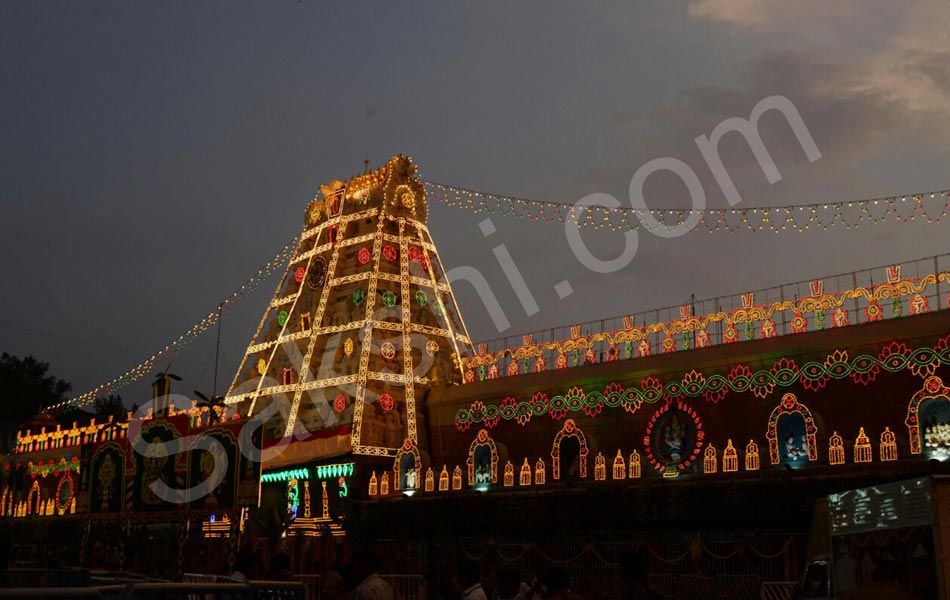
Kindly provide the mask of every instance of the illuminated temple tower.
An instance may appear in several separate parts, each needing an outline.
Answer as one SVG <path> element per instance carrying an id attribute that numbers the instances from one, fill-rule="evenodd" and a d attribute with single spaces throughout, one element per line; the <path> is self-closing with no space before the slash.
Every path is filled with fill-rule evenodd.
<path id="1" fill-rule="evenodd" d="M 293 435 L 296 440 L 320 439 L 309 444 L 299 442 L 290 454 L 305 460 L 347 453 L 390 456 L 408 439 L 423 445 L 422 403 L 430 386 L 461 380 L 458 357 L 471 355 L 471 344 L 426 224 L 427 206 L 422 184 L 414 177 L 416 169 L 410 158 L 398 155 L 377 171 L 323 186 L 306 211 L 304 231 L 296 251 L 254 335 L 225 399 L 243 416 L 258 416 L 265 421 L 265 437 L 272 439 Z"/>

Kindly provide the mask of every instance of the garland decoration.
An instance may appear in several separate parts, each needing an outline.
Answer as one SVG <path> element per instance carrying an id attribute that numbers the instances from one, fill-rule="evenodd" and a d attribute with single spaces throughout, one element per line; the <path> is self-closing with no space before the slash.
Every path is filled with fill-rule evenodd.
<path id="1" fill-rule="evenodd" d="M 571 204 L 528 199 L 477 191 L 423 180 L 428 200 L 476 213 L 487 213 L 553 223 L 575 223 L 579 228 L 606 229 L 612 231 L 625 231 L 643 228 L 650 232 L 668 235 L 678 230 L 691 218 L 698 216 L 698 222 L 691 230 L 709 233 L 725 232 L 782 233 L 793 231 L 800 233 L 810 230 L 827 230 L 836 226 L 852 230 L 864 225 L 892 222 L 907 223 L 912 222 L 940 223 L 950 212 L 950 190 L 946 190 L 857 200 L 843 200 L 811 204 L 718 209 L 676 209 L 672 208 L 640 209 L 625 207 L 612 208 L 601 206 L 582 207 Z M 648 213 L 653 219 L 644 219 Z"/>
<path id="2" fill-rule="evenodd" d="M 110 395 L 153 372 L 161 364 L 188 346 L 196 339 L 216 324 L 220 316 L 234 308 L 245 298 L 256 290 L 268 277 L 288 263 L 294 254 L 300 240 L 299 235 L 285 245 L 266 263 L 253 274 L 239 287 L 203 318 L 160 350 L 117 377 L 78 396 L 47 407 L 46 412 L 57 412 L 69 406 L 80 407 L 90 405 L 98 398 Z"/>
<path id="3" fill-rule="evenodd" d="M 752 371 L 747 365 L 737 364 L 725 375 L 719 373 L 705 374 L 693 369 L 679 378 L 664 383 L 652 375 L 641 381 L 640 386 L 623 387 L 615 382 L 609 383 L 605 389 L 584 391 L 576 385 L 564 395 L 547 396 L 544 392 L 537 392 L 528 401 L 507 397 L 497 404 L 487 404 L 479 399 L 469 408 L 456 411 L 455 424 L 459 431 L 466 431 L 474 424 L 491 429 L 502 420 L 513 421 L 524 427 L 532 418 L 547 414 L 557 422 L 571 413 L 583 412 L 593 418 L 604 408 L 621 408 L 633 414 L 644 403 L 653 404 L 662 399 L 677 400 L 702 397 L 708 402 L 717 403 L 729 393 L 751 392 L 756 398 L 765 398 L 776 388 L 788 388 L 798 384 L 808 390 L 817 391 L 825 387 L 829 381 L 850 378 L 857 384 L 868 385 L 883 371 L 894 373 L 905 370 L 920 378 L 934 375 L 938 366 L 950 364 L 950 334 L 933 346 L 910 349 L 904 342 L 894 341 L 884 346 L 877 356 L 862 354 L 851 358 L 845 350 L 834 350 L 823 362 L 811 361 L 799 366 L 792 360 L 782 356 L 771 368 Z"/>

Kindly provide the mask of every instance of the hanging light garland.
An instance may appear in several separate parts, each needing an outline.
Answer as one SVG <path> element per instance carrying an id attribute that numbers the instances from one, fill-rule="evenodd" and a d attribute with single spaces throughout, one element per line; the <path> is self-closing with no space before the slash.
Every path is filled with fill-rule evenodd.
<path id="1" fill-rule="evenodd" d="M 46 412 L 57 411 L 67 407 L 82 407 L 93 403 L 97 398 L 109 395 L 151 373 L 160 364 L 185 348 L 201 335 L 217 323 L 220 315 L 228 312 L 254 291 L 273 273 L 287 264 L 294 253 L 300 240 L 299 235 L 289 242 L 269 261 L 260 268 L 229 296 L 220 303 L 220 311 L 218 306 L 198 322 L 159 351 L 117 377 L 81 395 L 47 407 Z"/>
<path id="2" fill-rule="evenodd" d="M 801 233 L 810 230 L 827 230 L 836 226 L 851 230 L 863 225 L 891 222 L 915 222 L 938 223 L 950 214 L 950 190 L 907 195 L 800 205 L 695 210 L 691 209 L 660 208 L 656 209 L 613 208 L 598 206 L 584 207 L 561 203 L 520 198 L 476 191 L 424 180 L 428 200 L 477 213 L 497 214 L 551 223 L 576 223 L 579 228 L 606 229 L 612 231 L 636 230 L 642 227 L 652 233 L 678 230 L 689 218 L 699 216 L 693 231 L 718 232 L 769 232 L 777 234 L 792 231 Z M 644 219 L 648 213 L 654 219 Z"/>

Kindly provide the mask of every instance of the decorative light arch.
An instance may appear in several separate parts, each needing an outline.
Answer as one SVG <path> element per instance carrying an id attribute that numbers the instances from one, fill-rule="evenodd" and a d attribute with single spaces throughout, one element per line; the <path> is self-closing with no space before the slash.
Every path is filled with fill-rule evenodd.
<path id="1" fill-rule="evenodd" d="M 777 427 L 781 417 L 796 414 L 800 414 L 805 423 L 805 433 L 808 461 L 817 461 L 817 444 L 816 440 L 817 428 L 812 413 L 806 406 L 799 402 L 794 393 L 787 393 L 782 398 L 780 404 L 773 409 L 768 421 L 766 437 L 769 445 L 770 463 L 775 465 L 780 463 L 780 457 L 779 442 L 777 436 Z"/>
<path id="2" fill-rule="evenodd" d="M 40 505 L 42 501 L 42 496 L 40 486 L 38 481 L 34 480 L 27 497 L 27 514 L 40 514 Z"/>
<path id="3" fill-rule="evenodd" d="M 393 490 L 400 490 L 401 480 L 401 468 L 402 460 L 405 455 L 412 455 L 414 460 L 414 468 L 418 478 L 421 478 L 421 457 L 417 446 L 411 439 L 407 438 L 396 453 L 393 464 L 394 480 Z M 420 487 L 417 480 L 416 490 Z"/>
<path id="4" fill-rule="evenodd" d="M 940 377 L 930 376 L 925 380 L 923 388 L 914 394 L 909 404 L 905 421 L 908 428 L 911 454 L 921 454 L 922 443 L 919 418 L 920 405 L 927 400 L 942 400 L 950 402 L 950 388 L 944 385 Z"/>
<path id="5" fill-rule="evenodd" d="M 561 444 L 564 438 L 573 437 L 578 440 L 580 449 L 578 458 L 579 462 L 579 476 L 584 479 L 587 475 L 587 465 L 588 447 L 586 437 L 579 427 L 577 427 L 573 419 L 567 419 L 562 428 L 555 436 L 551 454 L 552 458 L 552 477 L 556 480 L 560 479 L 560 456 Z"/>
<path id="6" fill-rule="evenodd" d="M 467 467 L 468 485 L 474 485 L 475 481 L 475 453 L 479 446 L 486 446 L 489 448 L 491 455 L 491 462 L 490 471 L 492 484 L 497 483 L 498 461 L 498 454 L 496 444 L 485 429 L 481 429 L 477 434 L 475 439 L 470 446 L 467 461 Z"/>

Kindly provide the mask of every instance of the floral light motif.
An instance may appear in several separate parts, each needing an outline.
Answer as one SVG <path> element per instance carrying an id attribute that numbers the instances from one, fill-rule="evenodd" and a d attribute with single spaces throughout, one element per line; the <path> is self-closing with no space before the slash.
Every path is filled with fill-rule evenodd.
<path id="1" fill-rule="evenodd" d="M 602 408 L 622 407 L 629 412 L 635 412 L 643 403 L 652 404 L 664 398 L 673 400 L 702 397 L 711 402 L 719 402 L 729 394 L 751 392 L 755 397 L 765 398 L 777 387 L 786 388 L 799 384 L 808 391 L 819 391 L 831 380 L 850 378 L 857 383 L 871 384 L 881 371 L 895 373 L 906 370 L 923 376 L 931 373 L 940 365 L 950 365 L 950 335 L 931 347 L 925 346 L 912 350 L 900 341 L 886 344 L 877 356 L 864 354 L 851 358 L 846 351 L 838 350 L 828 355 L 825 360 L 808 362 L 799 367 L 789 358 L 780 358 L 770 369 L 753 371 L 746 365 L 735 365 L 727 375 L 690 371 L 681 378 L 675 378 L 664 384 L 654 376 L 647 377 L 637 386 L 623 387 L 615 382 L 608 385 L 603 392 L 593 390 L 585 392 L 575 385 L 564 396 L 549 397 L 543 392 L 538 392 L 529 400 L 505 400 L 508 408 L 500 413 L 505 420 L 515 420 L 522 425 L 547 413 L 552 419 L 562 420 L 570 413 L 600 414 Z M 482 421 L 465 408 L 456 412 L 455 425 L 462 431 Z M 492 411 L 488 405 L 486 415 Z"/>

